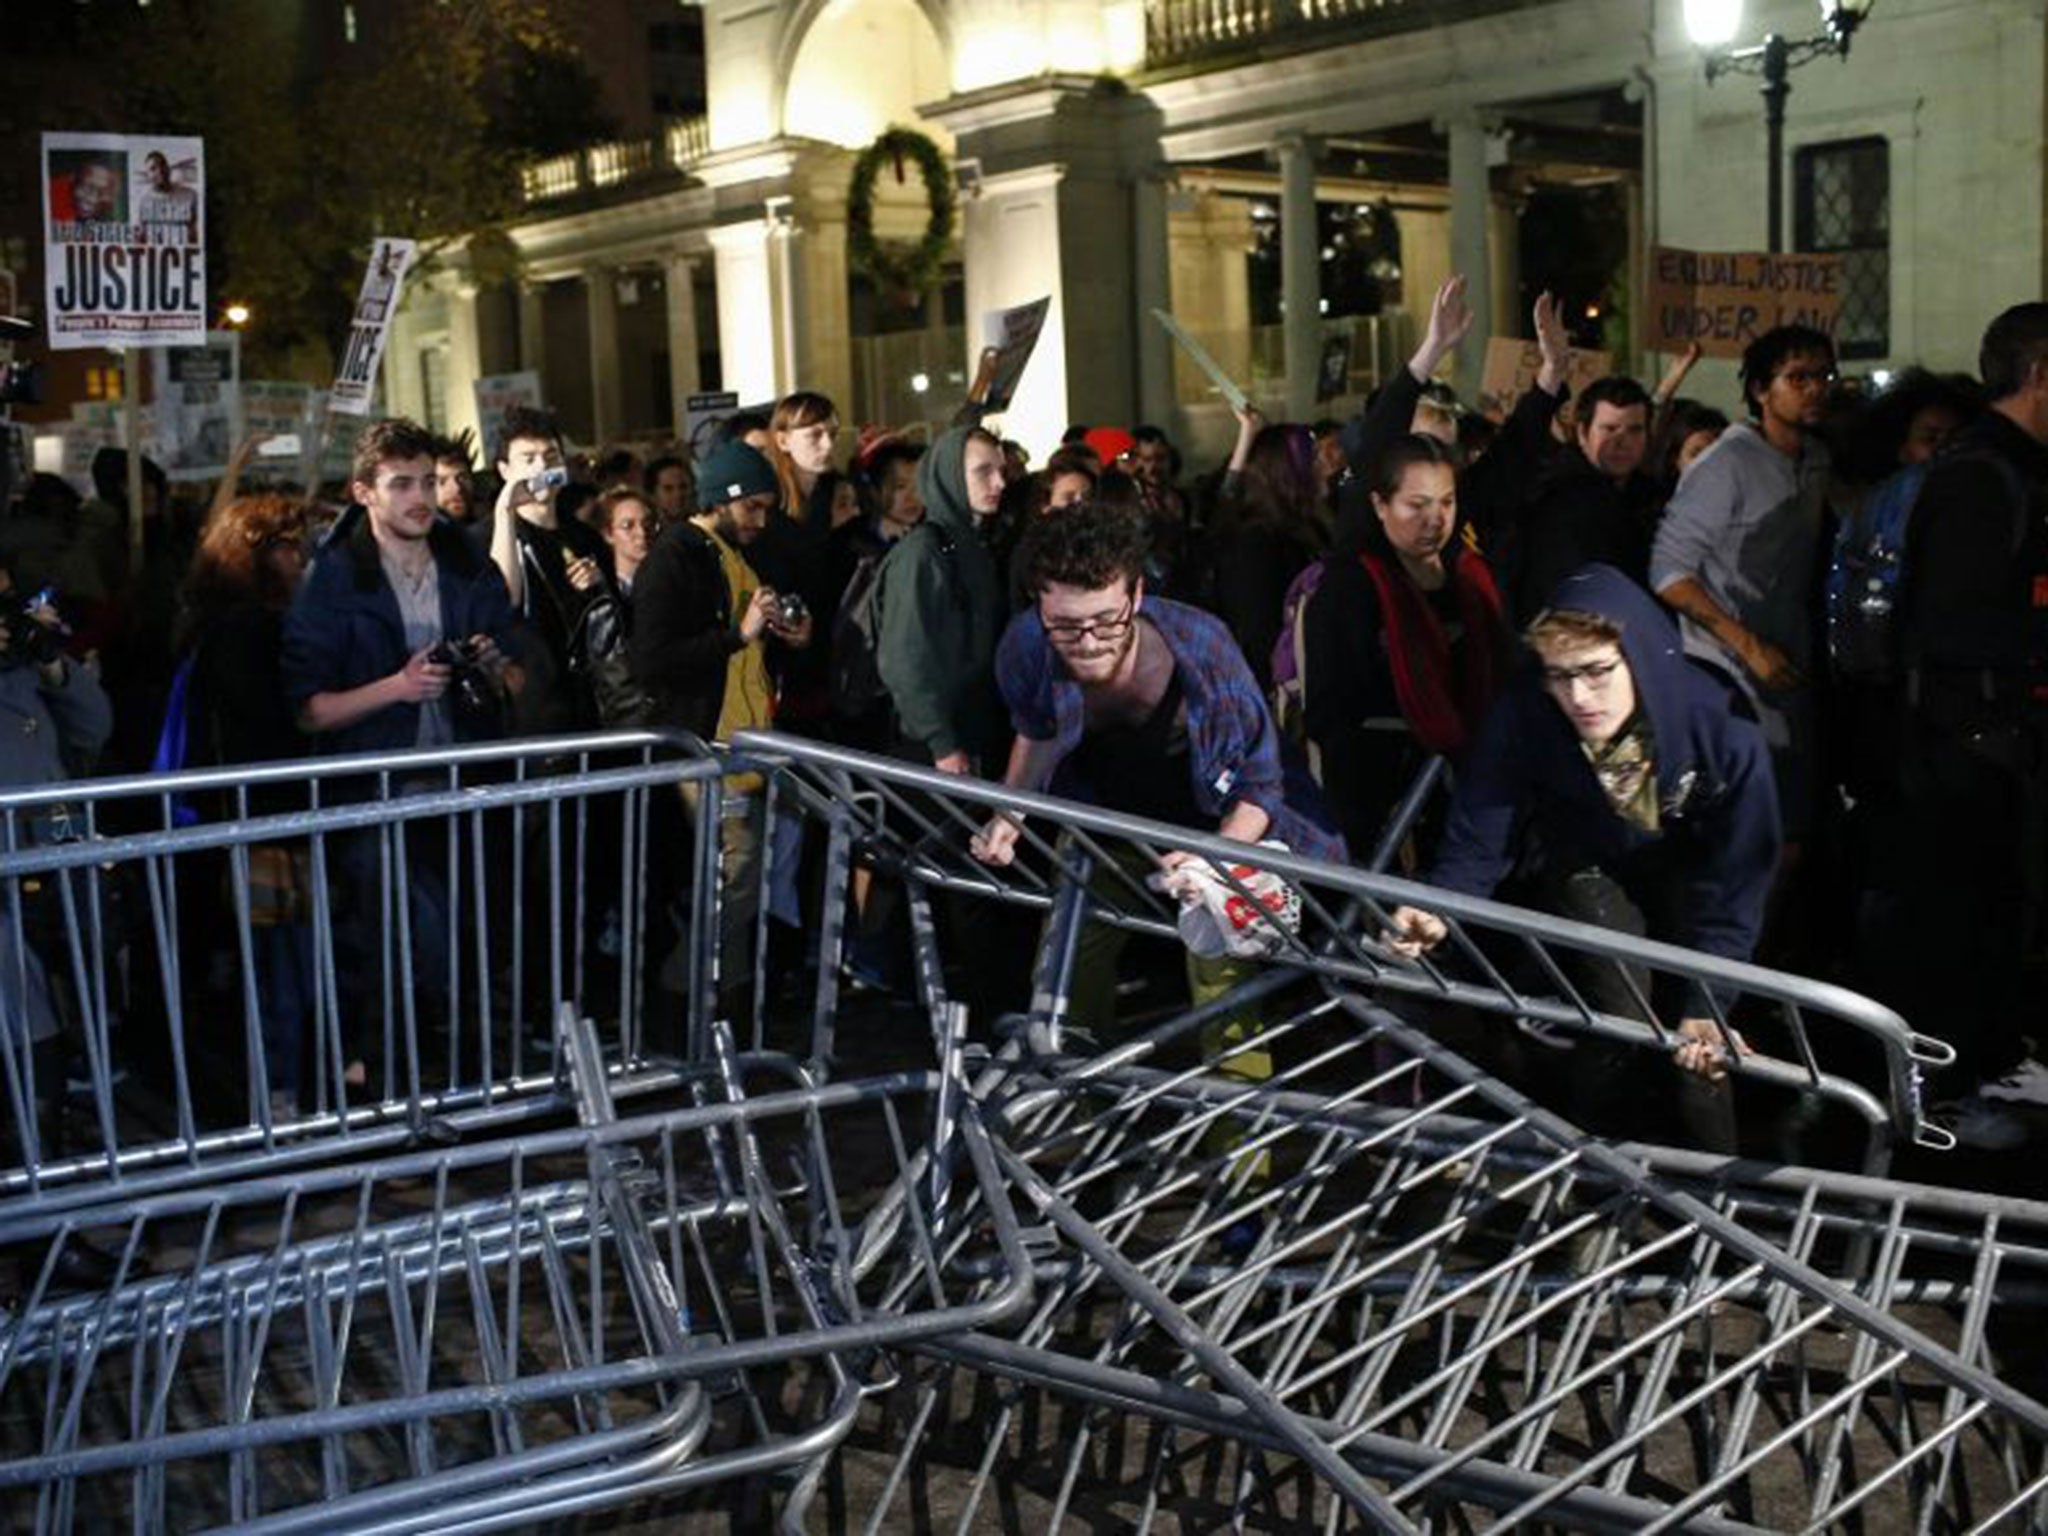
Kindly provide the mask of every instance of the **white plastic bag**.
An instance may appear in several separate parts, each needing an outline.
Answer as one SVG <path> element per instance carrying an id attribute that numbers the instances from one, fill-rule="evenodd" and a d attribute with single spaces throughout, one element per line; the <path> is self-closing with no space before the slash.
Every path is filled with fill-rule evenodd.
<path id="1" fill-rule="evenodd" d="M 1193 858 L 1151 879 L 1155 887 L 1175 896 L 1181 905 L 1176 925 L 1185 946 L 1199 958 L 1264 959 L 1288 952 L 1290 938 L 1299 931 L 1302 905 L 1299 892 L 1280 875 L 1239 863 L 1228 867 L 1229 880 L 1204 858 Z M 1259 845 L 1286 851 L 1283 843 L 1270 842 Z"/>

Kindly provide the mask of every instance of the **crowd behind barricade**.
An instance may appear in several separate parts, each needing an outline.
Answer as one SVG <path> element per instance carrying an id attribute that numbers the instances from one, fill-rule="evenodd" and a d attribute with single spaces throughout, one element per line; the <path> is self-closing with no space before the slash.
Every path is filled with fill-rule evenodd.
<path id="1" fill-rule="evenodd" d="M 2048 1025 L 2048 304 L 2018 305 L 1990 322 L 1975 379 L 1907 370 L 1874 396 L 1841 380 L 1828 336 L 1787 326 L 1748 347 L 1731 410 L 1684 396 L 1691 355 L 1652 388 L 1615 376 L 1568 397 L 1569 339 L 1547 294 L 1534 308 L 1542 370 L 1503 422 L 1481 420 L 1435 380 L 1472 325 L 1460 278 L 1440 290 L 1416 353 L 1351 422 L 1272 422 L 1246 407 L 1227 463 L 1190 467 L 1157 427 L 1075 426 L 1041 466 L 966 411 L 936 436 L 843 424 L 833 401 L 808 391 L 730 418 L 706 451 L 573 455 L 548 414 L 517 408 L 481 446 L 387 419 L 362 431 L 345 487 L 245 489 L 243 454 L 204 508 L 180 501 L 153 464 L 131 509 L 122 454 L 101 453 L 90 499 L 37 474 L 0 525 L 0 780 L 13 787 L 111 773 L 651 725 L 714 741 L 766 726 L 1255 843 L 1362 861 L 1421 765 L 1444 758 L 1453 788 L 1399 844 L 1396 868 L 1429 884 L 1852 984 L 1959 1050 L 1934 1092 L 1966 1143 L 2016 1147 L 2048 1090 L 2030 1033 Z M 256 954 L 272 1101 L 288 1111 L 301 1093 L 309 960 L 301 925 L 270 924 Z M 1682 1044 L 1670 1083 L 1693 1141 L 1733 1148 L 1727 1057 L 1749 1046 L 1679 996 Z M 737 779 L 720 823 L 726 980 L 747 975 L 766 818 Z M 1595 1128 L 1644 1132 L 1640 1057 L 1556 1039 L 1574 1050 L 1573 1108 Z M 878 988 L 905 986 L 904 918 L 881 877 L 862 869 L 853 886 L 851 979 Z M 374 845 L 345 843 L 331 870 L 343 980 L 373 972 Z M 807 850 L 793 841 L 767 889 L 770 979 L 800 980 Z M 61 1095 L 66 1035 L 61 987 L 10 987 L 9 1021 L 49 1063 L 36 1080 Z M 1102 1029 L 1117 1011 L 1119 933 L 1103 930 L 1076 960 L 1074 1017 Z M 1415 905 L 1396 910 L 1384 941 L 1411 956 L 1443 944 L 1445 922 Z M 447 920 L 432 857 L 407 879 L 416 944 Z M 1018 826 L 999 816 L 971 844 L 993 866 L 1017 857 Z M 1244 963 L 1188 957 L 1197 999 L 1226 991 Z M 1618 971 L 1590 990 L 1616 1014 L 1640 1008 Z M 0 955 L 9 975 L 41 977 L 34 952 Z M 649 866 L 683 865 L 684 850 L 657 838 Z M 1227 1069 L 1257 1079 L 1271 1063 L 1246 1050 Z M 294 803 L 275 787 L 252 810 Z"/>

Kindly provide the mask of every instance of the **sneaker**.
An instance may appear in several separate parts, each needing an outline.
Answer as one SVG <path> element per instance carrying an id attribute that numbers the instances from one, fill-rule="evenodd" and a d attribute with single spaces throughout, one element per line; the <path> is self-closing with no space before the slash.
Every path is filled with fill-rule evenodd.
<path id="1" fill-rule="evenodd" d="M 1981 1095 L 1973 1096 L 1936 1107 L 1933 1115 L 1949 1126 L 1959 1144 L 1978 1150 L 1995 1152 L 2013 1150 L 2029 1140 L 2028 1129 L 2011 1113 L 1998 1107 Z"/>
<path id="2" fill-rule="evenodd" d="M 1979 1094 L 1981 1098 L 2044 1108 L 2048 1108 L 2048 1067 L 2029 1055 L 1996 1080 L 1986 1082 L 1980 1086 Z"/>

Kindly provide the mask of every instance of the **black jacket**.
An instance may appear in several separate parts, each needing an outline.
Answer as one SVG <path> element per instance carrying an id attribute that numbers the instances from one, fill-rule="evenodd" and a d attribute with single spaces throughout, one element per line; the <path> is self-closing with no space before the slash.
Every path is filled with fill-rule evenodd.
<path id="1" fill-rule="evenodd" d="M 1964 734 L 2038 718 L 2048 707 L 2048 501 L 2048 449 L 1995 410 L 1953 434 L 1928 472 L 1909 522 L 1899 602 L 1901 647 L 1922 721 L 1940 731 Z"/>
<path id="2" fill-rule="evenodd" d="M 1520 508 L 1534 478 L 1558 448 L 1550 434 L 1550 423 L 1567 395 L 1563 388 L 1554 396 L 1532 386 L 1517 403 L 1491 449 L 1459 474 L 1457 489 L 1460 520 L 1472 526 L 1483 552 L 1497 569 L 1510 562 Z M 1377 461 L 1391 443 L 1408 432 L 1424 387 L 1404 364 L 1382 388 L 1369 410 L 1345 426 L 1340 439 L 1351 474 L 1339 490 L 1337 526 L 1332 546 L 1338 554 L 1354 556 L 1366 546 L 1366 525 L 1375 515 L 1367 489 Z"/>
<path id="3" fill-rule="evenodd" d="M 650 725 L 687 730 L 707 740 L 713 739 L 722 707 L 730 657 L 743 646 L 732 609 L 732 595 L 715 542 L 695 524 L 686 521 L 663 532 L 640 569 L 633 585 L 632 672 L 652 701 Z"/>
<path id="4" fill-rule="evenodd" d="M 1601 472 L 1576 449 L 1559 453 L 1522 517 L 1513 560 L 1505 574 L 1511 611 L 1518 629 L 1531 620 L 1566 577 L 1590 564 L 1608 565 L 1645 587 L 1658 505 L 1657 487 L 1649 477 L 1637 473 L 1621 484 Z"/>

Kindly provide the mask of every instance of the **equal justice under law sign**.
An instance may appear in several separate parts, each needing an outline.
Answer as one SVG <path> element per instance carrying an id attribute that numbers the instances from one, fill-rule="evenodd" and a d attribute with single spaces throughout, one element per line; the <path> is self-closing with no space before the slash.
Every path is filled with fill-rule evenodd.
<path id="1" fill-rule="evenodd" d="M 1652 252 L 1647 344 L 1653 350 L 1677 354 L 1696 341 L 1706 356 L 1736 358 L 1761 334 L 1780 325 L 1802 324 L 1834 336 L 1842 298 L 1842 261 L 1839 255 L 1696 252 L 1659 246 Z"/>

